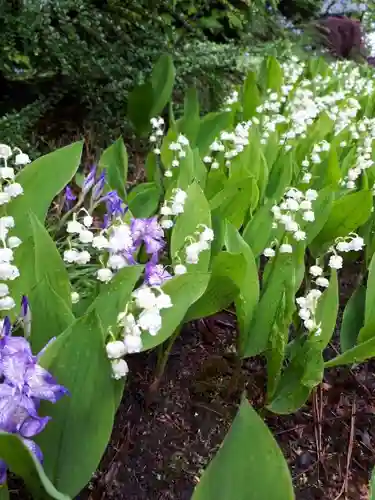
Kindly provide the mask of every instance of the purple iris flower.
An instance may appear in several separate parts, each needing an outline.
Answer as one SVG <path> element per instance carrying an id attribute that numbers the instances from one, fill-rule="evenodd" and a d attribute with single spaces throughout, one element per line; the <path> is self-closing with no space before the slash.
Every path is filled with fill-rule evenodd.
<path id="1" fill-rule="evenodd" d="M 105 171 L 103 171 L 96 182 L 93 187 L 92 196 L 92 200 L 94 201 L 98 200 L 101 196 L 103 192 L 105 184 L 105 178 L 106 174 Z"/>
<path id="2" fill-rule="evenodd" d="M 66 210 L 70 210 L 72 208 L 73 204 L 73 203 L 77 198 L 69 186 L 66 186 L 65 191 L 65 208 Z"/>
<path id="3" fill-rule="evenodd" d="M 145 219 L 140 218 L 138 219 L 133 219 L 131 222 L 131 230 L 133 239 L 136 246 L 140 246 L 143 242 L 145 245 L 146 251 L 149 255 L 153 255 L 158 253 L 164 246 L 164 232 L 158 222 L 157 217 L 151 217 L 153 218 Z"/>
<path id="4" fill-rule="evenodd" d="M 85 178 L 83 183 L 82 190 L 84 194 L 87 194 L 91 189 L 94 186 L 96 178 L 96 165 L 92 166 L 88 174 Z"/>
<path id="5" fill-rule="evenodd" d="M 67 389 L 57 383 L 51 374 L 38 364 L 38 360 L 45 350 L 45 347 L 37 356 L 33 355 L 28 341 L 23 337 L 12 336 L 12 327 L 9 318 L 5 318 L 0 336 L 0 373 L 2 380 L 0 387 L 0 431 L 17 434 L 38 460 L 42 461 L 42 453 L 40 449 L 30 438 L 40 433 L 45 428 L 51 417 L 39 417 L 38 412 L 40 401 L 44 400 L 55 403 L 62 397 L 68 393 Z M 31 319 L 27 298 L 25 296 L 22 301 L 22 311 L 19 317 Z M 0 459 L 0 484 L 6 481 L 7 464 Z"/>
<path id="6" fill-rule="evenodd" d="M 145 266 L 145 282 L 150 286 L 160 286 L 166 281 L 172 278 L 172 277 L 166 270 L 162 264 L 158 264 L 151 259 Z"/>

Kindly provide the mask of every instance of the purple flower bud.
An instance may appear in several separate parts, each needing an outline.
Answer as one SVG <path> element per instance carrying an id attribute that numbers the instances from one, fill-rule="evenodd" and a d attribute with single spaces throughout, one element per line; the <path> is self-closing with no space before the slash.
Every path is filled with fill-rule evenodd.
<path id="1" fill-rule="evenodd" d="M 72 209 L 73 203 L 77 198 L 69 186 L 66 186 L 65 191 L 65 203 L 64 203 L 66 210 Z"/>
<path id="2" fill-rule="evenodd" d="M 6 337 L 10 335 L 12 326 L 11 323 L 9 316 L 6 316 L 3 321 L 1 336 L 2 337 Z"/>
<path id="3" fill-rule="evenodd" d="M 31 319 L 32 321 L 30 306 L 29 307 L 29 302 L 26 296 L 22 296 L 21 305 L 21 312 L 19 317 L 19 321 L 22 323 L 24 330 L 26 338 L 30 335 L 31 331 Z"/>
<path id="4" fill-rule="evenodd" d="M 92 166 L 88 174 L 85 178 L 83 183 L 82 190 L 84 194 L 87 194 L 95 184 L 96 172 L 96 165 Z"/>
<path id="5" fill-rule="evenodd" d="M 123 215 L 125 212 L 125 206 L 123 200 L 119 197 L 118 193 L 115 190 L 108 193 L 103 197 L 101 201 L 103 201 L 106 203 L 107 213 L 110 217 L 115 217 Z"/>
<path id="6" fill-rule="evenodd" d="M 95 201 L 99 199 L 103 192 L 105 184 L 105 178 L 106 174 L 104 170 L 100 175 L 99 179 L 98 179 L 93 188 L 92 195 L 92 200 Z"/>

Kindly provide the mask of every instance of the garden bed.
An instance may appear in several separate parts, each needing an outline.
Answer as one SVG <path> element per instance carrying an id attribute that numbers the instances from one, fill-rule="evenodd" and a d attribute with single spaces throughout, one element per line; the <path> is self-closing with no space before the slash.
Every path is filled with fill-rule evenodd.
<path id="1" fill-rule="evenodd" d="M 238 385 L 234 381 L 234 317 L 229 311 L 216 316 L 208 323 L 188 326 L 174 345 L 159 391 L 150 402 L 149 387 L 152 382 L 156 358 L 155 353 L 132 356 L 129 361 L 131 375 L 117 418 L 112 440 L 98 471 L 81 498 L 95 500 L 126 498 L 128 500 L 190 500 L 194 487 L 207 463 L 216 453 L 229 428 L 237 410 L 242 388 L 246 388 L 251 403 L 257 409 L 261 408 L 266 378 L 265 369 L 260 359 L 245 361 Z M 368 479 L 375 462 L 375 363 L 371 362 L 351 370 L 346 368 L 328 370 L 323 384 L 318 388 L 309 404 L 293 415 L 283 416 L 268 415 L 266 420 L 285 455 L 292 472 L 297 500 L 336 499 L 363 500 L 368 498 Z M 353 290 L 355 276 L 349 268 L 341 277 L 342 307 Z"/>

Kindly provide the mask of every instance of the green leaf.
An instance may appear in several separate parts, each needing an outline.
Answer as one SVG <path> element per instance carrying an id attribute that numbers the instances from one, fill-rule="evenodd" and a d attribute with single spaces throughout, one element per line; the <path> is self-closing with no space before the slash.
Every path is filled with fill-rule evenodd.
<path id="1" fill-rule="evenodd" d="M 106 169 L 107 175 L 107 182 L 111 190 L 116 190 L 120 196 L 124 201 L 126 198 L 126 185 L 128 169 L 128 158 L 126 148 L 122 137 L 120 137 L 102 153 L 99 162 L 100 169 Z"/>
<path id="2" fill-rule="evenodd" d="M 343 316 L 340 332 L 340 347 L 342 352 L 348 351 L 356 345 L 359 333 L 364 324 L 366 289 L 362 284 L 354 292 L 346 305 Z"/>
<path id="3" fill-rule="evenodd" d="M 60 334 L 74 319 L 71 309 L 71 289 L 68 272 L 54 242 L 42 223 L 33 213 L 23 215 L 28 221 L 33 235 L 16 250 L 16 264 L 21 270 L 21 276 L 10 284 L 11 293 L 16 302 L 20 302 L 22 295 L 28 295 L 33 316 L 31 342 L 34 350 L 40 351 L 51 338 Z"/>
<path id="4" fill-rule="evenodd" d="M 331 360 L 325 363 L 326 368 L 350 364 L 361 363 L 375 356 L 375 332 L 373 332 L 369 339 L 357 345 L 341 354 L 337 356 Z"/>
<path id="5" fill-rule="evenodd" d="M 260 103 L 260 95 L 256 80 L 256 76 L 255 72 L 250 71 L 247 76 L 243 88 L 242 106 L 243 108 L 243 119 L 247 121 L 251 119 L 256 113 L 256 109 Z"/>
<path id="6" fill-rule="evenodd" d="M 311 245 L 313 251 L 316 253 L 330 244 L 339 236 L 347 236 L 350 232 L 354 232 L 358 227 L 364 224 L 371 215 L 372 203 L 372 195 L 371 191 L 360 191 L 355 193 L 349 194 L 337 200 L 333 204 L 332 209 L 327 221 L 322 229 Z"/>
<path id="7" fill-rule="evenodd" d="M 132 189 L 128 196 L 128 204 L 130 212 L 137 218 L 145 218 L 150 217 L 156 213 L 158 209 L 161 197 L 161 191 L 159 186 L 154 182 L 145 183 L 139 184 Z"/>
<path id="8" fill-rule="evenodd" d="M 244 348 L 247 343 L 250 331 L 250 327 L 254 312 L 259 300 L 259 292 L 260 294 L 258 271 L 255 259 L 250 247 L 244 240 L 233 225 L 227 222 L 226 226 L 225 243 L 226 247 L 229 252 L 242 254 L 246 260 L 246 264 L 242 271 L 244 277 L 242 287 L 241 285 L 239 295 L 235 300 L 236 309 L 239 325 L 240 336 L 239 339 L 239 347 L 240 355 L 244 353 Z"/>
<path id="9" fill-rule="evenodd" d="M 278 203 L 284 193 L 286 188 L 291 184 L 293 173 L 293 157 L 292 153 L 287 153 L 289 154 L 279 156 L 277 160 L 274 164 L 269 176 L 269 179 L 266 190 L 266 197 L 272 199 L 276 203 Z"/>
<path id="10" fill-rule="evenodd" d="M 111 368 L 105 352 L 104 335 L 97 313 L 93 311 L 78 320 L 56 340 L 41 358 L 41 364 L 53 374 L 59 382 L 70 391 L 70 395 L 63 398 L 55 405 L 42 403 L 41 412 L 52 417 L 47 427 L 36 439 L 44 454 L 46 472 L 57 488 L 74 498 L 89 481 L 97 467 L 108 443 L 112 431 L 118 400 L 116 387 L 118 383 L 111 378 Z"/>
<path id="11" fill-rule="evenodd" d="M 117 272 L 113 279 L 107 284 L 103 285 L 99 294 L 89 307 L 88 312 L 95 310 L 98 316 L 105 335 L 110 327 L 116 323 L 118 314 L 124 310 L 126 305 L 129 301 L 134 288 L 143 270 L 143 266 L 130 266 L 124 268 Z"/>
<path id="12" fill-rule="evenodd" d="M 279 302 L 287 282 L 291 280 L 291 276 L 295 273 L 293 254 L 284 254 L 278 253 L 273 263 L 273 270 L 268 279 L 267 284 L 264 290 L 254 315 L 252 323 L 249 331 L 247 344 L 246 344 L 243 357 L 250 357 L 264 352 L 267 348 L 273 325 L 275 324 L 280 304 Z"/>
<path id="13" fill-rule="evenodd" d="M 200 124 L 199 104 L 198 95 L 196 88 L 189 88 L 185 96 L 184 103 L 184 114 L 180 121 L 178 122 L 178 126 L 180 133 L 184 134 L 189 140 L 191 146 L 193 147 L 195 144 L 197 135 L 199 130 Z"/>
<path id="14" fill-rule="evenodd" d="M 150 124 L 151 114 L 151 110 L 154 102 L 153 97 L 153 88 L 151 83 L 149 81 L 141 85 L 135 87 L 130 93 L 128 99 L 128 105 L 127 114 L 137 133 L 142 136 L 146 136 L 151 128 Z"/>
<path id="15" fill-rule="evenodd" d="M 184 208 L 184 213 L 178 216 L 172 231 L 171 242 L 171 253 L 172 261 L 178 263 L 178 254 L 184 262 L 185 258 L 184 249 L 188 243 L 187 238 L 193 237 L 196 231 L 200 229 L 199 226 L 204 225 L 211 228 L 211 217 L 209 204 L 203 193 L 202 189 L 194 182 L 187 190 L 187 197 Z M 188 272 L 205 272 L 208 268 L 210 257 L 210 251 L 206 250 L 200 253 L 198 264 L 187 264 Z"/>
<path id="16" fill-rule="evenodd" d="M 164 292 L 170 296 L 173 306 L 172 308 L 161 310 L 162 322 L 162 328 L 155 337 L 148 334 L 142 334 L 143 350 L 149 350 L 166 341 L 184 321 L 185 316 L 190 306 L 198 300 L 206 290 L 210 276 L 208 273 L 190 273 L 175 277 L 165 283 L 162 288 Z"/>
<path id="17" fill-rule="evenodd" d="M 69 497 L 57 491 L 46 475 L 40 463 L 34 457 L 18 436 L 1 432 L 0 435 L 0 456 L 7 464 L 11 471 L 21 477 L 32 494 L 35 499 L 39 498 L 61 500 L 69 500 Z"/>
<path id="18" fill-rule="evenodd" d="M 261 206 L 246 226 L 243 232 L 243 238 L 245 241 L 251 248 L 255 257 L 258 257 L 264 250 L 271 239 L 273 230 L 272 228 L 273 216 L 271 209 L 274 203 L 271 199 L 265 205 Z"/>
<path id="19" fill-rule="evenodd" d="M 171 56 L 167 54 L 162 54 L 154 66 L 152 73 L 151 82 L 153 95 L 152 108 L 151 106 L 150 118 L 159 115 L 170 100 L 172 93 L 175 80 L 175 68 Z"/>
<path id="20" fill-rule="evenodd" d="M 16 181 L 20 183 L 24 190 L 24 194 L 14 199 L 7 206 L 7 213 L 14 217 L 17 230 L 17 235 L 22 241 L 26 241 L 27 237 L 31 234 L 31 228 L 28 217 L 25 215 L 31 210 L 41 222 L 44 222 L 49 208 L 53 200 L 64 188 L 74 176 L 80 164 L 82 148 L 83 142 L 76 142 L 39 158 L 22 169 L 16 177 Z"/>
<path id="21" fill-rule="evenodd" d="M 226 219 L 231 223 L 238 228 L 242 226 L 244 218 L 252 200 L 253 199 L 259 199 L 259 191 L 255 179 L 252 177 L 248 177 L 238 181 L 234 181 L 229 180 L 224 187 L 224 189 L 215 195 L 210 201 L 210 207 L 213 214 L 219 218 Z"/>
<path id="22" fill-rule="evenodd" d="M 291 500 L 295 498 L 290 474 L 285 458 L 269 430 L 263 421 L 251 407 L 245 399 L 241 405 L 236 417 L 219 451 L 207 468 L 195 489 L 192 500 L 225 500 L 234 499 L 234 491 L 236 500 Z"/>
<path id="23" fill-rule="evenodd" d="M 369 500 L 375 500 L 375 468 L 374 468 L 371 475 L 370 488 L 370 496 Z"/>
<path id="24" fill-rule="evenodd" d="M 316 339 L 320 344 L 322 349 L 326 347 L 331 339 L 335 329 L 338 312 L 339 304 L 338 287 L 337 272 L 332 269 L 329 286 L 319 299 L 316 312 L 316 320 L 317 324 L 321 324 L 321 334 Z"/>
<path id="25" fill-rule="evenodd" d="M 267 63 L 268 74 L 267 77 L 267 88 L 279 92 L 283 83 L 283 72 L 279 63 L 274 56 L 269 56 Z"/>
<path id="26" fill-rule="evenodd" d="M 364 324 L 367 326 L 371 325 L 375 327 L 375 254 L 371 260 L 368 271 L 367 288 L 366 294 L 365 309 L 365 319 Z"/>
<path id="27" fill-rule="evenodd" d="M 200 124 L 199 130 L 196 141 L 196 145 L 198 148 L 202 157 L 208 152 L 210 146 L 219 135 L 220 131 L 227 129 L 230 125 L 232 120 L 231 113 L 225 112 L 221 112 L 217 113 L 210 113 L 203 117 Z"/>
<path id="28" fill-rule="evenodd" d="M 319 192 L 317 200 L 313 202 L 313 209 L 315 216 L 315 221 L 306 223 L 303 227 L 307 234 L 307 244 L 309 245 L 316 237 L 319 234 L 326 223 L 331 212 L 334 196 L 331 187 L 329 187 L 324 189 Z"/>
<path id="29" fill-rule="evenodd" d="M 212 262 L 211 277 L 206 290 L 200 299 L 191 306 L 187 314 L 186 320 L 190 321 L 210 316 L 218 312 L 232 304 L 239 294 L 244 282 L 244 275 L 243 270 L 246 265 L 246 260 L 243 255 L 226 252 L 221 252 L 214 257 Z"/>

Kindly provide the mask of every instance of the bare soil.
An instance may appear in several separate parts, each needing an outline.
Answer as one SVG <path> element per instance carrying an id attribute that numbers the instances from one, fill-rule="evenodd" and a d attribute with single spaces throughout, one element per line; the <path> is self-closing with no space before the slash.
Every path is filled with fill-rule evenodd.
<path id="1" fill-rule="evenodd" d="M 131 374 L 116 421 L 111 443 L 92 482 L 80 498 L 87 500 L 189 500 L 203 470 L 218 449 L 234 418 L 243 389 L 247 391 L 250 403 L 256 408 L 261 408 L 265 391 L 266 373 L 262 359 L 247 360 L 238 379 L 234 384 L 234 361 L 235 317 L 229 310 L 203 322 L 187 326 L 173 347 L 159 390 L 153 400 L 149 401 L 149 387 L 152 382 L 156 358 L 155 353 L 132 356 L 129 361 Z M 316 389 L 307 405 L 295 414 L 287 416 L 266 415 L 266 420 L 283 451 L 292 473 L 297 500 L 339 500 L 368 500 L 368 482 L 375 460 L 375 362 L 356 367 L 327 370 L 323 383 Z M 342 303 L 346 302 L 352 291 L 355 276 L 350 274 L 341 279 Z M 334 343 L 329 349 L 328 356 L 333 355 L 337 348 Z"/>

